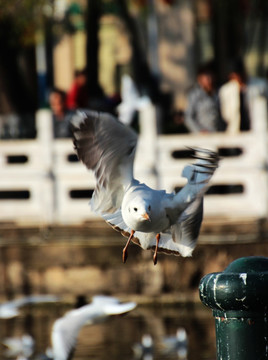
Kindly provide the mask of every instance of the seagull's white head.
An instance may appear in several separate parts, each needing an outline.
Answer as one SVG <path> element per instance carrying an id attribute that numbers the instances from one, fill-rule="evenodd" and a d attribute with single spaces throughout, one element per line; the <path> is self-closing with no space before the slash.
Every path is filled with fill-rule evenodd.
<path id="1" fill-rule="evenodd" d="M 124 219 L 124 220 L 128 226 L 135 230 L 142 231 L 146 231 L 146 228 L 151 226 L 151 223 L 152 207 L 150 203 L 148 203 L 142 199 L 136 197 L 131 201 L 130 202 L 129 201 L 122 214 Z"/>
<path id="2" fill-rule="evenodd" d="M 138 221 L 142 222 L 149 221 L 150 223 L 151 219 L 150 217 L 151 213 L 151 205 L 148 203 L 137 198 L 138 199 L 135 198 L 129 205 L 127 210 L 129 214 Z"/>

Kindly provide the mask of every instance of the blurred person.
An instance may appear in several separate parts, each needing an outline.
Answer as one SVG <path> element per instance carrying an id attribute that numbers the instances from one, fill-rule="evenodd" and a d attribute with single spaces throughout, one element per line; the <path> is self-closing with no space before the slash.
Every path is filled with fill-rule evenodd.
<path id="1" fill-rule="evenodd" d="M 87 84 L 87 72 L 84 68 L 84 70 L 79 70 L 75 71 L 75 77 L 73 82 L 67 94 L 66 104 L 68 109 L 73 110 L 79 108 L 87 108 L 89 103 L 88 89 Z"/>
<path id="2" fill-rule="evenodd" d="M 165 132 L 168 133 L 179 133 L 183 134 L 186 133 L 190 133 L 185 125 L 184 116 L 184 111 L 181 109 L 175 109 L 171 112 L 170 116 L 165 124 Z"/>
<path id="3" fill-rule="evenodd" d="M 228 77 L 228 81 L 220 87 L 219 92 L 219 100 L 221 115 L 226 123 L 226 132 L 231 134 L 235 134 L 241 131 L 246 131 L 250 130 L 250 123 L 249 100 L 249 91 L 250 87 L 248 84 L 248 79 L 245 68 L 243 63 L 240 59 L 234 61 L 231 65 L 229 69 Z"/>
<path id="4" fill-rule="evenodd" d="M 70 128 L 70 122 L 74 112 L 67 109 L 66 104 L 66 93 L 58 88 L 54 88 L 50 93 L 49 100 L 50 107 L 52 111 L 53 121 L 53 128 L 54 138 L 67 138 L 72 136 Z"/>
<path id="5" fill-rule="evenodd" d="M 261 97 L 265 99 L 268 106 L 268 70 L 265 71 L 265 76 L 263 77 L 250 77 L 248 80 L 247 87 L 248 85 L 248 98 L 251 99 L 255 97 Z"/>
<path id="6" fill-rule="evenodd" d="M 0 114 L 0 139 L 18 139 L 20 136 L 21 131 L 20 130 L 20 119 L 18 115 L 16 114 L 11 113 L 9 114 Z"/>
<path id="7" fill-rule="evenodd" d="M 183 110 L 179 109 L 179 110 L 174 111 L 172 115 L 173 124 L 174 130 L 178 133 L 187 133 L 189 132 L 186 126 L 185 125 L 185 116 Z"/>
<path id="8" fill-rule="evenodd" d="M 188 95 L 188 105 L 185 112 L 185 124 L 189 131 L 194 133 L 201 132 L 207 133 L 212 132 L 221 131 L 223 127 L 220 115 L 216 92 L 214 86 L 214 75 L 210 64 L 206 64 L 199 67 L 197 75 L 197 80 L 193 87 L 190 91 Z"/>

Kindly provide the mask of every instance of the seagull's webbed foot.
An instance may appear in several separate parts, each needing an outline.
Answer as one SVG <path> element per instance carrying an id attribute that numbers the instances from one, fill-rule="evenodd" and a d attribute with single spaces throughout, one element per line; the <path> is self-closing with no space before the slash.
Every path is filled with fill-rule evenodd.
<path id="1" fill-rule="evenodd" d="M 158 233 L 156 236 L 156 244 L 154 253 L 153 258 L 154 265 L 158 264 L 157 263 L 157 256 L 158 246 L 160 238 L 160 234 Z"/>
<path id="2" fill-rule="evenodd" d="M 131 230 L 131 232 L 126 244 L 123 250 L 122 259 L 123 259 L 123 263 L 125 263 L 127 260 L 128 254 L 127 250 L 131 240 L 133 238 L 135 231 L 133 230 Z"/>

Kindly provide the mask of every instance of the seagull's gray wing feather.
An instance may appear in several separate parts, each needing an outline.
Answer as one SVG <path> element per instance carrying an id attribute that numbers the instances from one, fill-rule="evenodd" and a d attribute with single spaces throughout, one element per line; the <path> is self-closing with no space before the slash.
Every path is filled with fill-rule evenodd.
<path id="1" fill-rule="evenodd" d="M 90 169 L 94 171 L 97 182 L 96 188 L 92 200 L 92 207 L 94 211 L 98 213 L 113 212 L 120 207 L 125 188 L 130 184 L 133 178 L 133 164 L 137 142 L 137 135 L 132 129 L 127 127 L 121 123 L 113 116 L 109 114 L 86 110 L 76 112 L 78 113 L 72 119 L 74 143 L 79 159 Z"/>
<path id="2" fill-rule="evenodd" d="M 198 238 L 203 217 L 203 198 L 198 198 L 184 211 L 180 219 L 175 225 L 171 226 L 172 238 L 182 256 L 185 257 L 191 256 L 196 244 Z"/>

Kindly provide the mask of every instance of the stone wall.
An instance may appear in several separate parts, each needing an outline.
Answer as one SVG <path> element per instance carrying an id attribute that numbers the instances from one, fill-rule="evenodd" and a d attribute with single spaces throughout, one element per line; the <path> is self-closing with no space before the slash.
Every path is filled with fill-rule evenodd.
<path id="1" fill-rule="evenodd" d="M 191 258 L 183 258 L 169 255 L 159 254 L 157 266 L 153 266 L 152 251 L 145 251 L 133 244 L 129 247 L 129 256 L 126 264 L 122 264 L 122 249 L 126 240 L 118 234 L 112 235 L 108 232 L 106 236 L 100 234 L 99 238 L 85 234 L 79 236 L 74 232 L 68 235 L 65 231 L 62 235 L 44 233 L 41 237 L 39 233 L 19 233 L 15 232 L 4 241 L 0 235 L 0 298 L 3 300 L 29 294 L 48 293 L 72 297 L 83 295 L 89 297 L 95 294 L 103 293 L 115 295 L 122 294 L 126 296 L 134 296 L 155 301 L 174 301 L 198 301 L 198 287 L 200 279 L 207 273 L 221 271 L 231 262 L 238 257 L 257 255 L 268 256 L 268 249 L 267 242 L 218 244 L 198 244 Z"/>

